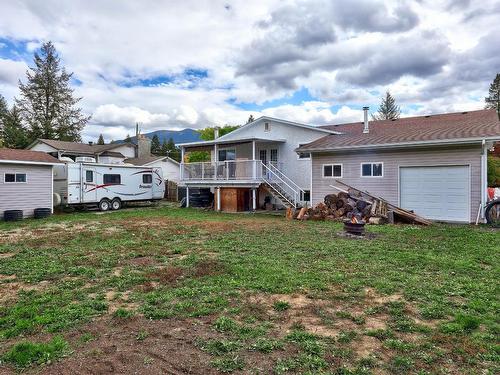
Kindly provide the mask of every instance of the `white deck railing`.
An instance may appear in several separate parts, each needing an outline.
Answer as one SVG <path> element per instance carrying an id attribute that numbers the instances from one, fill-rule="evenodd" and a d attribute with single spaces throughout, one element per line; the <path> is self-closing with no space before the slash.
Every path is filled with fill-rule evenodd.
<path id="1" fill-rule="evenodd" d="M 261 166 L 262 162 L 259 160 L 230 160 L 232 161 L 212 162 L 181 163 L 181 180 L 185 181 L 226 180 L 240 180 L 244 181 L 257 180 L 262 180 L 262 170 Z"/>

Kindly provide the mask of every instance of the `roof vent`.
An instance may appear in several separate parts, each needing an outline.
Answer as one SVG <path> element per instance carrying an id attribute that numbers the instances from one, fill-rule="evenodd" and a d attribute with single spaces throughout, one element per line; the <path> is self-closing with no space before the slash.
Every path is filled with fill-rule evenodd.
<path id="1" fill-rule="evenodd" d="M 425 118 L 430 118 L 431 116 L 430 115 L 426 115 Z"/>
<path id="2" fill-rule="evenodd" d="M 369 108 L 370 107 L 366 106 L 364 108 L 363 106 L 364 116 L 364 126 L 363 133 L 365 134 L 369 133 L 369 129 L 368 112 Z"/>
<path id="3" fill-rule="evenodd" d="M 396 121 L 397 119 L 398 118 L 395 118 L 391 119 L 391 121 Z"/>
<path id="4" fill-rule="evenodd" d="M 464 112 L 461 113 L 463 114 L 467 114 L 469 112 L 466 111 Z"/>

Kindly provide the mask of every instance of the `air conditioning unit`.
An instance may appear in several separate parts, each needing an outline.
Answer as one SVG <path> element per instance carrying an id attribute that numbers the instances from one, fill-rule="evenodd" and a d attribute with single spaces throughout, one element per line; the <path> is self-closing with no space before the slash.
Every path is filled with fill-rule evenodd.
<path id="1" fill-rule="evenodd" d="M 88 157 L 84 156 L 86 157 L 76 157 L 75 161 L 78 163 L 95 163 L 96 161 L 96 159 L 92 157 Z"/>

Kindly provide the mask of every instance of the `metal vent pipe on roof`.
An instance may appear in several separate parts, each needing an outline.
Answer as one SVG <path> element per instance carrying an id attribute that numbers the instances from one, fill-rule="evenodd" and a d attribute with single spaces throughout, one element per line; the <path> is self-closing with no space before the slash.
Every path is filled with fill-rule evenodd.
<path id="1" fill-rule="evenodd" d="M 216 127 L 214 129 L 214 139 L 220 138 L 219 137 L 219 129 L 220 128 Z"/>
<path id="2" fill-rule="evenodd" d="M 369 127 L 368 112 L 369 108 L 370 107 L 367 106 L 363 107 L 364 115 L 364 126 L 363 133 L 367 134 L 368 132 L 369 134 Z"/>

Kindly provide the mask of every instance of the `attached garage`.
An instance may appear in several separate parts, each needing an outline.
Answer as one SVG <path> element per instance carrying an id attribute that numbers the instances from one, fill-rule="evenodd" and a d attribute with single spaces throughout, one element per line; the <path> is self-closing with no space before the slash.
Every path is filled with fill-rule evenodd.
<path id="1" fill-rule="evenodd" d="M 400 207 L 411 210 L 424 217 L 435 220 L 458 222 L 469 222 L 470 214 L 470 167 L 467 165 L 455 165 L 451 166 L 427 166 L 405 167 L 400 167 Z"/>

